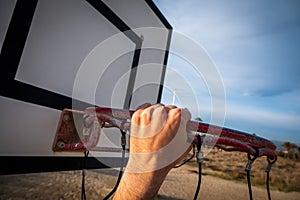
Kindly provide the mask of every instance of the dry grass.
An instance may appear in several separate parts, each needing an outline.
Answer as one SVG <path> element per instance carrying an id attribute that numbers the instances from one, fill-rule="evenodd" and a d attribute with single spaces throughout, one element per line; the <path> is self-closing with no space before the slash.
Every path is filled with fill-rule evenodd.
<path id="1" fill-rule="evenodd" d="M 229 152 L 221 151 L 214 149 L 205 157 L 205 161 L 203 163 L 203 173 L 219 177 L 226 179 L 231 180 L 246 182 L 246 175 L 245 168 L 247 161 L 247 154 L 239 152 Z M 277 161 L 272 167 L 270 174 L 270 187 L 273 189 L 287 192 L 294 191 L 300 192 L 300 162 L 295 160 L 286 159 L 279 156 Z M 251 175 L 251 183 L 254 185 L 265 185 L 266 181 L 266 176 L 265 169 L 268 164 L 266 157 L 261 157 L 256 159 L 252 166 Z M 189 162 L 189 166 L 195 166 L 197 163 L 196 162 Z"/>
<path id="2" fill-rule="evenodd" d="M 0 200 L 42 199 L 46 200 L 59 199 L 71 200 L 76 199 L 80 199 L 81 193 L 81 171 L 68 171 L 64 172 L 56 172 L 29 174 L 11 175 L 0 176 Z M 203 173 L 228 179 L 232 181 L 224 180 L 210 176 L 203 176 L 200 194 L 200 199 L 230 200 L 235 199 L 248 199 L 248 193 L 246 184 L 239 183 L 240 181 L 245 182 L 246 176 L 244 169 L 247 159 L 245 154 L 233 152 L 220 152 L 213 150 L 205 159 L 203 169 Z M 158 199 L 192 199 L 194 194 L 196 185 L 198 178 L 196 162 L 194 161 L 183 167 L 171 170 L 159 192 Z M 271 171 L 271 179 L 272 189 L 287 191 L 299 191 L 299 162 L 280 158 Z M 118 171 L 111 169 L 103 169 L 99 170 L 88 170 L 86 177 L 86 189 L 87 199 L 101 199 L 110 192 L 116 182 Z M 267 163 L 265 158 L 260 158 L 253 164 L 252 179 L 252 185 L 259 185 L 264 184 L 264 170 Z M 294 192 L 282 192 L 272 190 L 271 194 L 273 200 L 280 199 L 298 200 L 300 193 Z M 265 199 L 266 195 L 265 188 L 253 187 L 254 199 Z"/>

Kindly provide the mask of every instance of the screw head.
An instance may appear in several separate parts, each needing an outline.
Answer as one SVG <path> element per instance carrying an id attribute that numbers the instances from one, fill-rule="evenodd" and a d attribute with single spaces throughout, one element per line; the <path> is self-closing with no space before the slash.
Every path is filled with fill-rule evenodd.
<path id="1" fill-rule="evenodd" d="M 64 121 L 69 122 L 71 120 L 71 116 L 69 114 L 65 114 L 63 117 Z"/>
<path id="2" fill-rule="evenodd" d="M 65 143 L 61 141 L 58 141 L 57 144 L 58 148 L 63 149 L 65 147 Z"/>

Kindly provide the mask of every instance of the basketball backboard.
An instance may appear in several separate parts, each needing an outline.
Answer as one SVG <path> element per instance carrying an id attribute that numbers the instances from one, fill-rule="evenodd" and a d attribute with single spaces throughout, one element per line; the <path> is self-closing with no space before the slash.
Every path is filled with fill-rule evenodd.
<path id="1" fill-rule="evenodd" d="M 0 157 L 1 163 L 8 163 L 1 166 L 1 174 L 29 172 L 81 169 L 82 154 L 66 152 L 52 152 L 52 146 L 61 112 L 65 108 L 83 109 L 89 106 L 99 106 L 132 109 L 145 102 L 156 103 L 160 101 L 171 36 L 172 28 L 151 0 L 122 0 L 19 0 L 13 1 L 7 0 L 1 0 L 0 12 L 1 20 L 0 44 L 1 49 L 0 74 L 1 78 L 0 103 L 1 110 L 0 115 L 1 138 L 0 143 Z M 106 133 L 106 139 L 102 140 L 99 145 L 115 145 L 119 140 L 110 135 L 112 131 Z M 90 158 L 88 168 L 104 167 L 96 159 Z M 20 164 L 11 166 L 12 161 Z"/>

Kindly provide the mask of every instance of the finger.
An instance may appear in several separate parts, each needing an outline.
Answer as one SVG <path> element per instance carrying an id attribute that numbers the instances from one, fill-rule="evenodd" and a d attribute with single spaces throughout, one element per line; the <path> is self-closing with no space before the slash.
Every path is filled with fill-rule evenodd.
<path id="1" fill-rule="evenodd" d="M 151 106 L 151 104 L 147 102 L 143 104 L 139 106 L 138 106 L 136 110 L 143 109 L 144 109 Z"/>
<path id="2" fill-rule="evenodd" d="M 153 113 L 157 108 L 162 107 L 162 105 L 160 104 L 157 104 L 150 106 L 144 109 L 141 114 L 140 124 L 143 126 L 147 126 L 149 123 L 150 125 L 150 123 L 152 119 Z"/>
<path id="3" fill-rule="evenodd" d="M 151 125 L 152 123 L 152 131 L 154 131 L 153 135 L 154 134 L 156 134 L 160 132 L 163 128 L 165 123 L 166 123 L 167 115 L 166 107 L 162 106 L 155 108 L 152 115 Z"/>
<path id="4" fill-rule="evenodd" d="M 177 131 L 180 125 L 181 126 L 186 127 L 187 123 L 191 118 L 191 114 L 188 109 L 184 108 L 182 109 L 178 108 L 174 108 L 174 109 L 169 110 L 168 114 L 168 118 L 167 121 L 168 127 L 170 127 L 173 131 L 177 132 Z M 175 134 L 176 136 L 176 133 Z"/>
<path id="5" fill-rule="evenodd" d="M 167 115 L 168 115 L 166 122 L 166 124 L 165 128 L 169 129 L 169 131 L 166 131 L 171 135 L 176 135 L 177 132 L 181 121 L 181 109 L 177 108 L 176 108 L 169 110 L 169 111 Z"/>
<path id="6" fill-rule="evenodd" d="M 167 105 L 166 107 L 170 109 L 173 109 L 178 107 L 174 105 L 173 105 Z"/>
<path id="7" fill-rule="evenodd" d="M 165 108 L 168 114 L 169 110 L 177 108 L 175 105 L 168 105 L 166 106 L 165 107 Z"/>
<path id="8" fill-rule="evenodd" d="M 142 114 L 143 110 L 143 109 L 139 109 L 137 110 L 133 113 L 132 118 L 131 120 L 133 125 L 138 126 L 140 125 L 141 112 Z"/>
<path id="9" fill-rule="evenodd" d="M 182 108 L 184 109 L 181 109 L 181 116 L 182 120 L 184 120 L 186 122 L 190 120 L 191 120 L 191 115 L 190 111 L 186 108 Z"/>
<path id="10" fill-rule="evenodd" d="M 149 107 L 152 105 L 149 103 L 145 103 L 143 104 L 139 106 L 138 106 L 136 110 L 132 116 L 132 123 L 137 126 L 141 125 L 140 124 L 141 118 L 141 114 L 145 108 Z"/>
<path id="11" fill-rule="evenodd" d="M 181 109 L 176 107 L 177 108 L 170 109 L 168 113 L 168 120 L 169 118 L 172 122 L 172 120 L 176 120 L 179 119 L 180 121 Z"/>

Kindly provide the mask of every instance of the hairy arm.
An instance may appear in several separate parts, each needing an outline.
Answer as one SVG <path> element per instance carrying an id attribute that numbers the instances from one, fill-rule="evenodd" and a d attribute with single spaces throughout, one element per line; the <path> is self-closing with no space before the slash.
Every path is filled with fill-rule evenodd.
<path id="1" fill-rule="evenodd" d="M 166 106 L 159 104 L 154 105 L 146 104 L 135 112 L 132 118 L 130 138 L 130 151 L 129 160 L 126 169 L 119 186 L 114 196 L 114 200 L 136 199 L 155 199 L 158 192 L 169 171 L 174 167 L 177 162 L 183 158 L 191 149 L 191 140 L 188 140 L 186 128 L 186 123 L 192 117 L 187 109 L 180 109 L 173 106 Z"/>
<path id="2" fill-rule="evenodd" d="M 161 169 L 154 172 L 137 173 L 133 173 L 125 172 L 123 176 L 119 186 L 114 196 L 114 200 L 123 200 L 127 199 L 138 200 L 145 199 L 149 200 L 151 199 L 155 199 L 156 196 L 168 172 L 169 171 L 165 169 Z"/>

